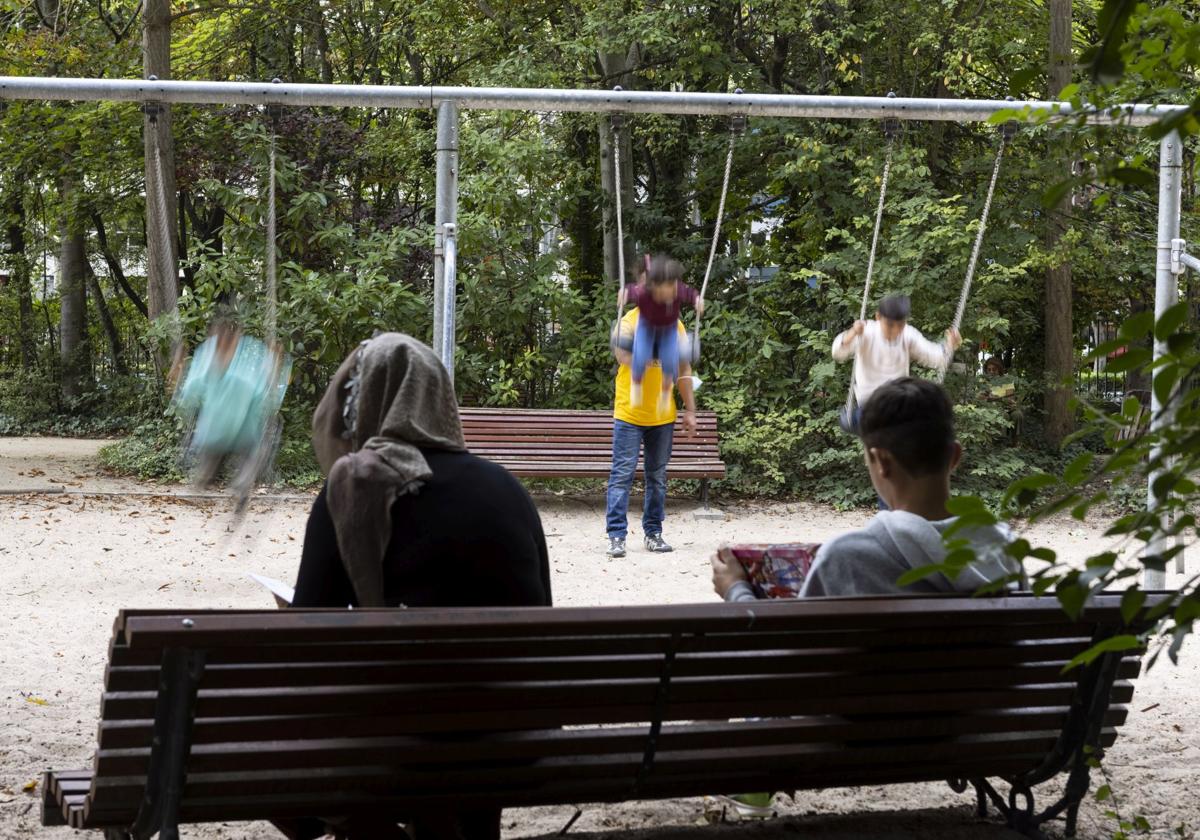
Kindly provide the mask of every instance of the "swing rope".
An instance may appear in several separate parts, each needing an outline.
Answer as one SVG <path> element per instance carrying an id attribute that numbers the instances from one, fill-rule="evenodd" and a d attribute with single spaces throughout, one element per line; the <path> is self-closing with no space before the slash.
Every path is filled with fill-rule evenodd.
<path id="1" fill-rule="evenodd" d="M 152 174 L 148 181 L 154 181 L 152 185 L 147 183 L 147 203 L 150 204 L 150 190 L 153 189 L 155 212 L 150 214 L 154 227 L 152 234 L 159 243 L 159 270 L 163 278 L 174 284 L 178 283 L 170 223 L 167 214 L 167 201 L 164 183 L 164 169 L 162 157 L 162 141 L 158 119 L 163 106 L 158 103 L 145 103 L 144 112 L 149 116 L 151 129 L 154 133 Z M 173 312 L 167 313 L 172 361 L 178 356 L 183 342 L 182 328 L 178 312 L 178 301 Z"/>
<path id="2" fill-rule="evenodd" d="M 704 300 L 711 275 L 718 247 L 728 190 L 730 185 L 732 165 L 737 137 L 744 128 L 744 117 L 734 117 L 730 127 L 729 138 L 724 168 L 723 179 L 710 249 L 699 298 Z M 696 355 L 695 350 L 698 346 L 699 336 L 698 336 L 701 317 L 697 311 L 692 335 L 693 361 Z M 741 93 L 740 87 L 736 92 Z"/>
<path id="3" fill-rule="evenodd" d="M 886 194 L 889 181 L 895 142 L 895 133 L 890 126 L 885 129 L 888 134 L 888 140 L 875 221 L 871 244 L 861 305 L 859 321 L 865 321 L 869 302 L 869 298 L 884 210 Z M 852 417 L 854 411 L 856 396 L 856 375 L 852 372 L 845 407 L 846 418 Z"/>
<path id="4" fill-rule="evenodd" d="M 269 145 L 269 162 L 266 225 L 265 292 L 266 302 L 264 317 L 264 341 L 269 344 L 275 340 L 277 316 L 276 213 L 276 129 L 273 121 Z"/>
<path id="5" fill-rule="evenodd" d="M 976 237 L 951 329 L 957 332 L 961 325 L 982 246 L 1004 152 L 1012 127 L 1006 125 L 1002 131 L 993 167 L 991 178 L 982 211 Z M 938 371 L 937 380 L 939 384 L 944 381 L 949 365 L 949 361 L 953 354 L 948 354 L 947 364 Z"/>
<path id="6" fill-rule="evenodd" d="M 622 315 L 624 291 L 626 283 L 625 278 L 625 268 L 622 199 L 623 187 L 621 172 L 621 133 L 623 122 L 623 116 L 615 113 L 612 120 L 614 183 L 617 237 L 619 292 L 616 308 L 616 317 L 613 340 L 618 341 Z M 619 85 L 615 90 L 620 90 Z"/>

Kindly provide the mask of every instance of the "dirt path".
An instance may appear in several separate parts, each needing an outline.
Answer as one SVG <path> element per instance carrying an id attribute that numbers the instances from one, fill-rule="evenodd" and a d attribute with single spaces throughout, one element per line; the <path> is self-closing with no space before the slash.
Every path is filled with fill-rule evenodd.
<path id="1" fill-rule="evenodd" d="M 0 586 L 6 597 L 0 628 L 4 646 L 0 690 L 0 838 L 67 837 L 68 831 L 40 828 L 36 793 L 21 790 L 44 769 L 87 766 L 93 749 L 100 682 L 113 617 L 122 606 L 271 607 L 270 596 L 245 576 L 249 570 L 290 581 L 295 575 L 310 496 L 255 501 L 238 529 L 232 529 L 228 501 L 175 498 L 178 487 L 150 487 L 98 474 L 94 456 L 103 442 L 0 438 L 0 492 L 56 486 L 67 491 L 53 494 L 0 494 Z M 613 562 L 603 556 L 603 503 L 599 497 L 576 499 L 547 496 L 537 498 L 551 550 L 555 603 L 566 606 L 706 601 L 712 599 L 707 556 L 720 540 L 824 539 L 868 520 L 866 511 L 844 514 L 805 504 L 742 505 L 730 509 L 726 522 L 692 520 L 690 501 L 671 503 L 666 533 L 678 550 L 669 556 L 644 553 L 631 533 L 629 558 Z M 571 834 L 629 829 L 623 840 L 656 836 L 693 840 L 719 836 L 853 838 L 996 838 L 1013 835 L 973 820 L 969 796 L 953 794 L 943 783 L 802 793 L 794 803 L 784 798 L 778 810 L 788 819 L 742 828 L 694 828 L 704 809 L 698 799 L 585 807 Z M 1195 768 L 1200 762 L 1200 660 L 1192 646 L 1179 668 L 1160 666 L 1139 681 L 1129 720 L 1105 762 L 1124 814 L 1145 814 L 1163 839 L 1179 824 L 1200 825 L 1200 805 L 1194 795 Z M 506 837 L 553 836 L 572 818 L 572 807 L 506 811 Z M 1035 535 L 1055 544 L 1065 557 L 1079 561 L 1105 544 L 1096 528 L 1058 524 L 1036 528 Z M 243 838 L 272 836 L 262 825 L 219 825 L 186 829 L 185 837 Z M 1099 807 L 1090 803 L 1081 818 L 1081 837 L 1095 840 L 1112 835 Z M 883 811 L 887 816 L 830 816 Z M 89 495 L 125 491 L 155 495 Z"/>

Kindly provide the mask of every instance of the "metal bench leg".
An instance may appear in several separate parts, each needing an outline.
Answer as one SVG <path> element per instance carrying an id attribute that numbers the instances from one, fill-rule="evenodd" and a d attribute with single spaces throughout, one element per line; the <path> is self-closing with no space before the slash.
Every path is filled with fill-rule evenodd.
<path id="1" fill-rule="evenodd" d="M 197 694 L 205 660 L 205 652 L 173 647 L 164 652 L 155 710 L 155 717 L 145 794 L 137 817 L 128 834 L 135 840 L 147 840 L 158 832 L 160 840 L 179 840 L 178 817 L 186 777 Z"/>
<path id="2" fill-rule="evenodd" d="M 1076 801 L 1067 808 L 1066 815 L 1066 822 L 1064 832 L 1064 837 L 1068 840 L 1073 840 L 1076 835 L 1077 820 L 1080 802 Z"/>
<path id="3" fill-rule="evenodd" d="M 704 477 L 701 481 L 700 490 L 700 499 L 703 509 L 708 510 L 709 508 L 709 479 Z"/>

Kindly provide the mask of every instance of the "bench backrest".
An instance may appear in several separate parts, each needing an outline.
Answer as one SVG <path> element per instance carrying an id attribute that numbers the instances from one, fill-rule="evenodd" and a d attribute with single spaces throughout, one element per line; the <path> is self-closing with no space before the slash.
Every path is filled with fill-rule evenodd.
<path id="1" fill-rule="evenodd" d="M 461 408 L 460 415 L 468 447 L 472 452 L 501 464 L 517 475 L 535 477 L 586 477 L 607 475 L 611 466 L 613 420 L 612 411 L 585 411 Z M 725 476 L 725 466 L 719 454 L 716 415 L 712 412 L 697 412 L 697 435 L 687 436 L 677 421 L 668 475 L 678 478 L 718 478 Z"/>
<path id="2" fill-rule="evenodd" d="M 157 718 L 178 699 L 179 656 L 201 661 L 181 811 L 184 821 L 253 819 L 291 814 L 331 814 L 361 805 L 402 814 L 447 803 L 484 802 L 506 806 L 693 795 L 708 792 L 812 787 L 1021 774 L 1037 765 L 1054 744 L 1079 693 L 1080 670 L 1063 674 L 1064 663 L 1122 624 L 1116 597 L 1104 597 L 1073 621 L 1050 599 L 872 598 L 659 607 L 362 611 L 127 611 L 118 616 L 107 670 L 94 774 L 87 792 L 76 790 L 67 817 L 75 827 L 130 823 L 143 796 Z M 1103 719 L 1103 743 L 1110 743 L 1125 716 L 1140 658 L 1133 652 L 1108 658 L 1116 677 Z"/>

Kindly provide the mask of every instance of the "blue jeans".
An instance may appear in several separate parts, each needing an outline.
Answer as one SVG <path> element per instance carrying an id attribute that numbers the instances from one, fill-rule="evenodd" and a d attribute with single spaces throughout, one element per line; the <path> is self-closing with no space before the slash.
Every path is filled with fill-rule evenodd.
<path id="1" fill-rule="evenodd" d="M 667 465 L 671 454 L 674 423 L 654 426 L 638 426 L 614 419 L 612 465 L 607 492 L 607 532 L 609 537 L 627 538 L 629 498 L 640 451 L 644 449 L 645 499 L 642 523 L 642 531 L 646 536 L 661 534 L 665 510 Z"/>
<path id="2" fill-rule="evenodd" d="M 639 317 L 635 332 L 632 353 L 631 375 L 634 382 L 640 383 L 644 377 L 646 368 L 651 359 L 658 359 L 661 363 L 664 390 L 669 390 L 671 384 L 677 379 L 679 362 L 678 333 L 678 321 L 664 327 L 651 325 L 646 319 Z"/>

